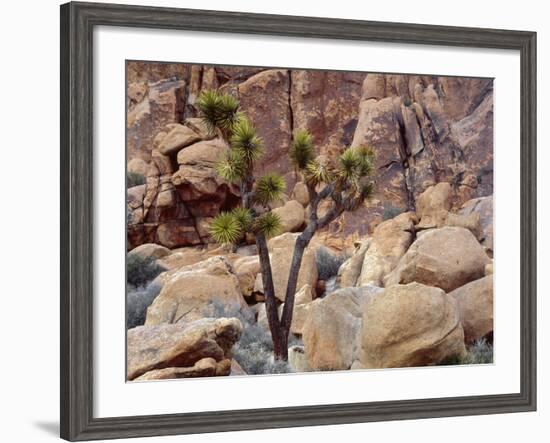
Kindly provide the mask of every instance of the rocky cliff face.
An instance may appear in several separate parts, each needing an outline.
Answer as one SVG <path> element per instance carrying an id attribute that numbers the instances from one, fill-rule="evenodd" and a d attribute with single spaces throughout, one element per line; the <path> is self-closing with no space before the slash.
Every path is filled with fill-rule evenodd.
<path id="1" fill-rule="evenodd" d="M 127 102 L 127 150 L 129 171 L 146 175 L 146 183 L 128 190 L 129 223 L 128 249 L 147 242 L 156 242 L 171 248 L 209 242 L 207 226 L 211 217 L 220 210 L 232 207 L 238 200 L 238 190 L 217 178 L 214 169 L 215 161 L 226 148 L 219 140 L 209 140 L 197 117 L 194 102 L 201 90 L 219 88 L 235 95 L 241 101 L 241 109 L 249 115 L 265 142 L 266 154 L 258 173 L 274 169 L 286 175 L 289 196 L 297 179 L 289 166 L 287 154 L 294 129 L 305 128 L 313 134 L 320 154 L 334 154 L 349 146 L 370 145 L 376 152 L 377 183 L 375 196 L 365 207 L 334 222 L 327 230 L 332 238 L 361 236 L 369 232 L 392 212 L 415 211 L 417 197 L 429 187 L 440 182 L 449 182 L 452 187 L 452 206 L 458 208 L 467 200 L 492 194 L 493 145 L 492 80 L 445 77 L 316 71 L 130 62 L 127 66 L 128 91 Z"/>

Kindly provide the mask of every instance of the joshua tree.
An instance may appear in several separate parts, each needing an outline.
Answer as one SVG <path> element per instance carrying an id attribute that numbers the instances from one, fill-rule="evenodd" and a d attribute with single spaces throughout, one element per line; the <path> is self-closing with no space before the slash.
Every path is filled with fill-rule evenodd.
<path id="1" fill-rule="evenodd" d="M 312 135 L 305 130 L 298 130 L 294 133 L 289 155 L 291 161 L 307 187 L 310 201 L 307 228 L 297 237 L 291 263 L 282 316 L 278 317 L 267 239 L 280 232 L 281 221 L 278 215 L 271 211 L 271 205 L 282 198 L 286 189 L 285 179 L 274 171 L 257 178 L 253 177 L 254 165 L 261 157 L 264 151 L 263 141 L 246 115 L 239 110 L 239 102 L 230 95 L 211 90 L 202 92 L 196 103 L 202 118 L 209 130 L 216 133 L 226 141 L 230 147 L 225 158 L 221 159 L 217 167 L 218 174 L 226 180 L 239 186 L 241 198 L 241 206 L 229 212 L 222 212 L 211 223 L 210 232 L 215 241 L 226 244 L 237 244 L 248 233 L 253 235 L 258 249 L 266 306 L 266 311 L 276 359 L 287 360 L 288 354 L 287 344 L 292 318 L 298 276 L 304 252 L 316 231 L 325 227 L 345 211 L 355 211 L 373 192 L 372 172 L 374 155 L 370 148 L 360 147 L 346 149 L 335 159 L 323 159 L 315 155 Z M 330 201 L 330 206 L 323 215 L 318 214 L 321 201 Z"/>

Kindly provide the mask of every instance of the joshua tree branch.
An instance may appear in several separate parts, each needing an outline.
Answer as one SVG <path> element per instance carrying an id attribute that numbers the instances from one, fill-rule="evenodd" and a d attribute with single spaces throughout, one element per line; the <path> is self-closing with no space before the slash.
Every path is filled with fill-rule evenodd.
<path id="1" fill-rule="evenodd" d="M 291 263 L 285 299 L 281 321 L 281 328 L 285 338 L 285 343 L 287 343 L 292 319 L 295 295 L 298 279 L 299 271 L 305 249 L 309 244 L 317 228 L 317 223 L 309 225 L 297 238 Z"/>

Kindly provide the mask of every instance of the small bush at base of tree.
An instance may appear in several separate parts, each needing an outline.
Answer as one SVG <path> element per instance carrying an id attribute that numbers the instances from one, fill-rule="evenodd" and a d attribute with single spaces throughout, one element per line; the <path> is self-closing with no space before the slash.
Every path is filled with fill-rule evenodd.
<path id="1" fill-rule="evenodd" d="M 256 323 L 253 315 L 248 315 L 239 309 L 228 307 L 220 303 L 212 303 L 211 315 L 215 318 L 236 318 L 240 320 L 243 326 L 243 332 L 239 340 L 233 347 L 233 357 L 246 373 L 250 375 L 291 373 L 292 370 L 286 361 L 278 360 L 274 359 L 273 352 L 273 344 L 270 333 L 267 329 Z M 289 346 L 302 344 L 292 333 L 289 342 Z"/>

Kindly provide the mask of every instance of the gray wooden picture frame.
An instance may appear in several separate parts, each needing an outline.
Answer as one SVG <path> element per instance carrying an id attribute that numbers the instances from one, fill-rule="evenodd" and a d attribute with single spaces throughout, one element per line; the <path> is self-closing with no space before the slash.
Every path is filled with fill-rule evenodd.
<path id="1" fill-rule="evenodd" d="M 61 437 L 70 441 L 305 426 L 527 411 L 536 410 L 536 33 L 531 32 L 318 18 L 88 3 L 69 3 L 61 6 L 61 165 L 61 276 L 61 390 L 60 394 Z M 224 32 L 286 36 L 454 46 L 519 50 L 521 61 L 521 259 L 521 362 L 521 393 L 461 397 L 226 411 L 214 411 L 179 414 L 99 418 L 93 417 L 93 172 L 93 90 L 93 28 L 100 25 L 111 26 Z"/>

